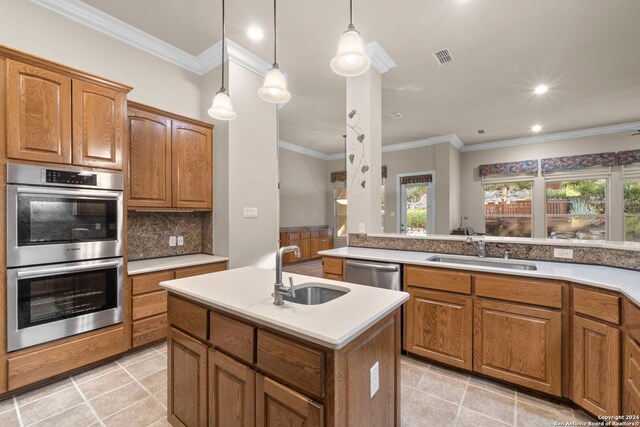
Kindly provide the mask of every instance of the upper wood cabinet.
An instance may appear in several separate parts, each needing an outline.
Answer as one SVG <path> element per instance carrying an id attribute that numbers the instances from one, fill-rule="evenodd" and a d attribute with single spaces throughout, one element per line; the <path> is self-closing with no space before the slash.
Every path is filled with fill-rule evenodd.
<path id="1" fill-rule="evenodd" d="M 126 94 L 131 88 L 54 63 L 0 46 L 0 63 L 5 69 L 0 75 L 5 77 L 1 83 L 6 86 L 7 157 L 20 160 L 64 164 L 121 170 L 123 166 L 123 150 L 126 131 Z"/>
<path id="2" fill-rule="evenodd" d="M 11 158 L 56 163 L 71 164 L 71 78 L 52 71 L 8 59 L 6 63 L 7 71 L 7 157 Z"/>
<path id="3" fill-rule="evenodd" d="M 213 154 L 212 129 L 210 125 L 177 116 L 140 104 L 130 103 L 128 115 L 129 131 L 129 208 L 180 208 L 200 210 L 209 210 L 213 209 L 212 198 Z"/>

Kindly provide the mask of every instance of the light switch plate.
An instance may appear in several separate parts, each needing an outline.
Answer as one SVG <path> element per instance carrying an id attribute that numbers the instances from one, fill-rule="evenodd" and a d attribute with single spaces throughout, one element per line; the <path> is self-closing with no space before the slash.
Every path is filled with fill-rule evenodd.
<path id="1" fill-rule="evenodd" d="M 170 236 L 169 239 L 169 246 L 174 247 L 176 246 L 176 236 Z"/>
<path id="2" fill-rule="evenodd" d="M 555 258 L 568 259 L 573 259 L 573 249 L 554 248 L 554 256 Z"/>
<path id="3" fill-rule="evenodd" d="M 252 207 L 244 207 L 244 217 L 247 218 L 257 218 L 258 216 L 258 208 Z"/>
<path id="4" fill-rule="evenodd" d="M 365 223 L 359 223 L 359 233 L 364 233 L 365 231 Z"/>
<path id="5" fill-rule="evenodd" d="M 373 398 L 379 389 L 379 362 L 376 362 L 370 369 L 370 397 Z"/>
<path id="6" fill-rule="evenodd" d="M 184 244 L 184 236 L 177 236 L 177 245 L 179 246 L 183 246 Z"/>

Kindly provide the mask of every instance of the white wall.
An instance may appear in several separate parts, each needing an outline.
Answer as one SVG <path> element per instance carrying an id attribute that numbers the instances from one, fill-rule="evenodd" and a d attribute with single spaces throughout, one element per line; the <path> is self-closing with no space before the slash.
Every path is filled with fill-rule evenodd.
<path id="1" fill-rule="evenodd" d="M 127 98 L 178 114 L 198 118 L 200 111 L 200 77 L 170 63 L 64 17 L 27 0 L 2 0 L 0 7 L 0 42 L 4 45 L 135 87 Z"/>
<path id="2" fill-rule="evenodd" d="M 280 227 L 320 225 L 328 224 L 327 209 L 328 200 L 326 196 L 330 186 L 327 161 L 279 148 L 280 211 Z"/>

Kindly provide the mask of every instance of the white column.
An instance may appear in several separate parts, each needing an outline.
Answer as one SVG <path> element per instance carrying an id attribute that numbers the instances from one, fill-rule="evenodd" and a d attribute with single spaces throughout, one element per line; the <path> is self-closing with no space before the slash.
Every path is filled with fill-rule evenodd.
<path id="1" fill-rule="evenodd" d="M 378 233 L 382 231 L 381 202 L 381 73 L 372 66 L 369 71 L 360 76 L 347 78 L 347 109 L 346 150 L 348 202 L 347 209 L 347 227 L 348 233 Z"/>

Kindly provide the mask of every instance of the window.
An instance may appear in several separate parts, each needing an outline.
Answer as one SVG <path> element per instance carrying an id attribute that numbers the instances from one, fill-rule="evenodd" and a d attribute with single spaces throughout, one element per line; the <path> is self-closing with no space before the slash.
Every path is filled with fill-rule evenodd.
<path id="1" fill-rule="evenodd" d="M 492 236 L 527 237 L 532 237 L 532 192 L 533 182 L 529 181 L 489 184 L 484 184 L 484 195 L 485 229 L 487 235 Z"/>
<path id="2" fill-rule="evenodd" d="M 337 237 L 347 237 L 347 188 L 338 188 L 334 190 L 334 194 L 336 234 Z"/>
<path id="3" fill-rule="evenodd" d="M 640 178 L 633 179 L 626 179 L 624 182 L 624 208 L 625 230 L 625 241 L 640 242 Z"/>
<path id="4" fill-rule="evenodd" d="M 606 179 L 584 179 L 582 180 L 550 181 L 546 182 L 546 221 L 547 237 L 558 239 L 575 239 L 602 240 L 607 239 L 606 216 Z"/>

